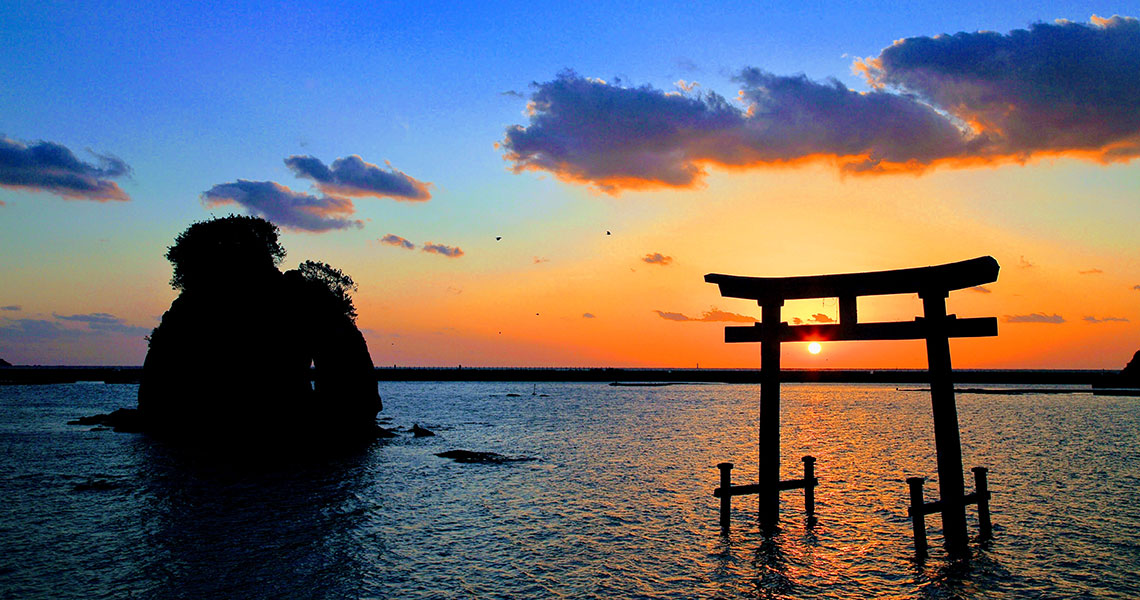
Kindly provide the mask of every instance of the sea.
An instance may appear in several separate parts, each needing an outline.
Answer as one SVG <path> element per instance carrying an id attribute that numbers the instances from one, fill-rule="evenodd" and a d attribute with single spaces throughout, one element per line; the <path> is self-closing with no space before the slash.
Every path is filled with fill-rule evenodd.
<path id="1" fill-rule="evenodd" d="M 603 383 L 379 382 L 385 422 L 397 435 L 337 458 L 245 462 L 195 456 L 144 436 L 67 423 L 78 417 L 134 406 L 138 386 L 94 383 L 0 387 L 0 598 L 390 598 L 394 599 L 599 598 L 1140 598 L 1140 398 L 1093 395 L 1075 388 L 1062 393 L 1003 395 L 961 393 L 957 398 L 964 465 L 989 468 L 993 538 L 971 541 L 968 559 L 946 556 L 937 514 L 927 518 L 930 557 L 916 560 L 909 517 L 907 477 L 926 476 L 928 500 L 938 492 L 929 392 L 887 385 L 785 384 L 781 390 L 783 479 L 802 478 L 802 455 L 816 457 L 816 520 L 805 517 L 802 490 L 782 493 L 780 530 L 765 535 L 758 526 L 756 496 L 735 497 L 729 535 L 719 529 L 718 462 L 733 462 L 734 484 L 756 479 L 759 385 L 685 384 L 654 387 L 613 387 Z M 463 464 L 436 454 L 457 449 L 498 454 L 512 460 Z M 435 432 L 432 437 L 413 437 L 413 424 Z M 975 510 L 967 510 L 971 535 L 978 534 Z"/>

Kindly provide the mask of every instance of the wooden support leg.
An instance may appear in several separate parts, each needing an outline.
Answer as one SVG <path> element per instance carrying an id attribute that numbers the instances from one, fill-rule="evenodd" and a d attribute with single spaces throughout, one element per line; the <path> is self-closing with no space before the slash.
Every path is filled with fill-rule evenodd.
<path id="1" fill-rule="evenodd" d="M 814 477 L 814 466 L 816 459 L 811 456 L 804 456 L 802 459 L 804 466 L 805 498 L 805 513 L 810 517 L 814 516 L 815 512 Z"/>
<path id="2" fill-rule="evenodd" d="M 987 469 L 984 467 L 972 467 L 972 471 L 975 477 L 975 490 L 978 501 L 978 513 L 980 534 L 979 539 L 985 540 L 992 538 L 992 526 L 990 517 L 988 484 L 987 479 Z"/>
<path id="3" fill-rule="evenodd" d="M 909 487 L 911 504 L 909 512 L 912 520 L 914 543 L 916 557 L 921 560 L 927 557 L 927 544 L 924 515 L 924 508 L 923 491 L 924 477 L 910 477 L 905 480 Z"/>
<path id="4" fill-rule="evenodd" d="M 720 472 L 720 525 L 722 535 L 728 535 L 730 529 L 731 509 L 731 497 L 730 493 L 731 483 L 731 471 L 733 467 L 732 463 L 725 462 L 717 465 Z"/>

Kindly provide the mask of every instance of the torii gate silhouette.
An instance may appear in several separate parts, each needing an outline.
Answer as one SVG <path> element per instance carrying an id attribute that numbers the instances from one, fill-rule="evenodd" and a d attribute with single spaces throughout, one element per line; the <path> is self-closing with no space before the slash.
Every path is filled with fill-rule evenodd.
<path id="1" fill-rule="evenodd" d="M 731 463 L 721 463 L 721 488 L 714 494 L 722 499 L 722 527 L 727 531 L 730 496 L 755 493 L 759 495 L 759 517 L 762 528 L 773 529 L 779 520 L 779 492 L 784 489 L 805 488 L 808 513 L 814 513 L 814 459 L 805 456 L 805 479 L 780 482 L 780 439 L 779 422 L 781 342 L 926 339 L 940 495 L 940 501 L 923 504 L 921 497 L 921 477 L 911 482 L 912 498 L 917 483 L 918 506 L 912 506 L 917 552 L 925 556 L 925 529 L 919 527 L 924 513 L 941 512 L 947 552 L 961 555 L 967 548 L 965 504 L 979 502 L 979 512 L 984 512 L 983 535 L 988 535 L 988 497 L 982 468 L 977 492 L 968 496 L 964 492 L 962 459 L 948 339 L 952 337 L 997 336 L 997 323 L 994 317 L 960 319 L 946 313 L 946 299 L 950 291 L 996 282 L 999 266 L 994 258 L 988 256 L 936 266 L 873 272 L 789 277 L 747 277 L 707 273 L 704 281 L 718 285 L 722 296 L 756 300 L 762 309 L 762 321 L 752 326 L 731 326 L 725 328 L 725 342 L 761 342 L 761 397 L 759 431 L 759 476 L 757 485 L 730 486 Z M 859 296 L 917 293 L 923 303 L 924 315 L 911 321 L 858 323 L 856 301 Z M 781 307 L 787 299 L 839 298 L 839 322 L 834 324 L 790 326 L 781 320 Z"/>

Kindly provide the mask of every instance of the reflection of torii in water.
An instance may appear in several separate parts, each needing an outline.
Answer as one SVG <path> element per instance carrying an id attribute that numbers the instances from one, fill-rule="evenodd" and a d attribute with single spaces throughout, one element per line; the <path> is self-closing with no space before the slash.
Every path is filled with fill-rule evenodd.
<path id="1" fill-rule="evenodd" d="M 948 292 L 996 281 L 1000 265 L 991 256 L 935 266 L 875 272 L 774 278 L 746 277 L 717 274 L 705 275 L 705 282 L 718 284 L 722 296 L 756 300 L 762 309 L 762 321 L 752 326 L 725 327 L 725 342 L 761 342 L 761 399 L 759 433 L 759 476 L 757 485 L 731 486 L 729 480 L 730 463 L 722 463 L 722 488 L 715 494 L 722 498 L 722 526 L 727 532 L 729 499 L 732 495 L 759 494 L 761 526 L 772 529 L 778 521 L 780 489 L 806 488 L 809 513 L 813 512 L 815 480 L 811 472 L 813 460 L 805 456 L 805 479 L 780 482 L 780 434 L 779 430 L 780 352 L 781 342 L 818 341 L 926 339 L 941 501 L 923 505 L 920 498 L 915 518 L 916 551 L 925 554 L 925 533 L 917 540 L 922 513 L 941 512 L 947 551 L 959 555 L 966 550 L 965 504 L 979 502 L 983 535 L 988 535 L 988 493 L 980 485 L 976 494 L 964 494 L 961 451 L 948 340 L 952 337 L 996 336 L 996 318 L 959 319 L 945 313 Z M 923 302 L 924 316 L 902 322 L 858 323 L 856 301 L 858 296 L 917 293 Z M 787 299 L 839 298 L 839 322 L 834 324 L 790 326 L 781 321 L 781 307 Z"/>

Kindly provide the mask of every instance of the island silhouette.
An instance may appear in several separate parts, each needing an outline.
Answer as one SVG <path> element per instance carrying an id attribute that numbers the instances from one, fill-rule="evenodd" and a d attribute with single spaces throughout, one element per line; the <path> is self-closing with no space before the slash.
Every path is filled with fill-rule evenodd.
<path id="1" fill-rule="evenodd" d="M 303 261 L 298 268 L 282 272 L 278 269 L 285 255 L 276 225 L 258 217 L 230 216 L 194 223 L 179 235 L 165 256 L 173 266 L 172 286 L 180 292 L 151 334 L 139 386 L 137 413 L 127 416 L 126 427 L 197 447 L 278 446 L 285 440 L 293 447 L 340 446 L 375 439 L 377 428 L 375 418 L 382 405 L 367 344 L 355 323 L 356 313 L 350 293 L 357 288 L 351 277 L 326 263 Z"/>

